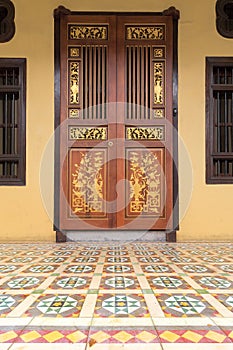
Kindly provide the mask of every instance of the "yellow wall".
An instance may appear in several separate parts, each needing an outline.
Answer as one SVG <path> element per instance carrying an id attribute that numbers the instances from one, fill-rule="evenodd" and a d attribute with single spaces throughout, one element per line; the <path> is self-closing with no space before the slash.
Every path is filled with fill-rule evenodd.
<path id="1" fill-rule="evenodd" d="M 8 43 L 0 44 L 0 57 L 27 57 L 27 185 L 23 187 L 0 187 L 0 206 L 1 240 L 55 240 L 55 234 L 52 228 L 52 224 L 44 208 L 40 193 L 39 178 L 40 164 L 44 149 L 53 130 L 53 103 L 54 99 L 53 88 L 53 9 L 62 5 L 72 10 L 111 11 L 161 11 L 170 6 L 174 6 L 181 11 L 181 18 L 179 24 L 179 119 L 180 135 L 190 155 L 193 171 L 193 186 L 190 204 L 181 222 L 177 240 L 233 240 L 232 204 L 233 192 L 233 185 L 205 185 L 205 56 L 231 56 L 233 52 L 233 40 L 223 38 L 216 32 L 215 23 L 215 0 L 198 0 L 194 1 L 180 0 L 127 0 L 108 1 L 104 0 L 88 0 L 84 1 L 70 0 L 59 1 L 55 0 L 42 0 L 38 1 L 24 0 L 13 0 L 16 11 L 16 36 Z M 180 181 L 181 213 L 187 200 L 189 189 L 192 184 L 187 166 L 181 150 Z M 53 171 L 52 166 L 48 168 L 48 188 L 52 188 Z"/>

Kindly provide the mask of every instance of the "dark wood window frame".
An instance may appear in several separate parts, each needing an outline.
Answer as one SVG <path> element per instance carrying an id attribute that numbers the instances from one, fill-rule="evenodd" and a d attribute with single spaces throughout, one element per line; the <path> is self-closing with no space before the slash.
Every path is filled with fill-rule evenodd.
<path id="1" fill-rule="evenodd" d="M 26 125 L 26 58 L 0 58 L 0 185 L 7 185 L 20 186 L 25 185 L 26 181 Z"/>
<path id="2" fill-rule="evenodd" d="M 206 184 L 229 184 L 233 183 L 233 57 L 206 57 Z"/>

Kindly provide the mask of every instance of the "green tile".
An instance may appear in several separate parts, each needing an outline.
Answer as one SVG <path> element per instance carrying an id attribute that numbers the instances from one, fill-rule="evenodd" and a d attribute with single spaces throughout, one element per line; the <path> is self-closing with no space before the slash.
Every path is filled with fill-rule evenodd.
<path id="1" fill-rule="evenodd" d="M 87 294 L 98 294 L 99 290 L 97 289 L 88 289 L 87 292 Z"/>
<path id="2" fill-rule="evenodd" d="M 178 273 L 179 276 L 184 276 L 182 277 L 188 276 L 188 274 L 182 273 Z"/>
<path id="3" fill-rule="evenodd" d="M 136 276 L 144 276 L 146 274 L 140 273 L 136 273 Z"/>
<path id="4" fill-rule="evenodd" d="M 153 290 L 151 289 L 142 289 L 142 293 L 145 294 L 154 294 Z"/>
<path id="5" fill-rule="evenodd" d="M 60 276 L 60 273 L 54 273 L 49 276 Z"/>
<path id="6" fill-rule="evenodd" d="M 45 289 L 36 289 L 38 290 L 34 290 L 31 294 L 40 294 L 44 293 Z"/>
<path id="7" fill-rule="evenodd" d="M 102 273 L 94 273 L 93 276 L 102 276 Z"/>
<path id="8" fill-rule="evenodd" d="M 209 294 L 209 292 L 207 290 L 203 289 L 195 289 L 195 291 L 199 294 Z"/>

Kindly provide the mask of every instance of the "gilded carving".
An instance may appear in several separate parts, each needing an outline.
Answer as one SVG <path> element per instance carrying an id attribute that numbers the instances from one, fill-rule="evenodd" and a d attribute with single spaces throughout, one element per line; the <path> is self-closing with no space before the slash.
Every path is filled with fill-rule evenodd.
<path id="1" fill-rule="evenodd" d="M 70 104 L 79 104 L 79 85 L 80 73 L 80 69 L 79 62 L 71 62 L 70 65 Z"/>
<path id="2" fill-rule="evenodd" d="M 126 130 L 126 138 L 129 140 L 164 140 L 164 127 L 162 126 L 158 126 L 160 127 L 127 127 Z"/>
<path id="3" fill-rule="evenodd" d="M 155 119 L 160 118 L 164 118 L 165 116 L 164 111 L 165 113 L 164 109 L 154 109 L 154 117 Z"/>
<path id="4" fill-rule="evenodd" d="M 108 38 L 108 27 L 106 26 L 90 25 L 92 26 L 82 25 L 70 25 L 69 28 L 69 39 L 90 39 L 107 40 Z"/>
<path id="5" fill-rule="evenodd" d="M 163 40 L 165 39 L 164 30 L 165 32 L 165 27 L 164 25 L 162 26 L 126 26 L 126 39 L 129 40 L 141 40 L 139 39 L 148 40 Z"/>
<path id="6" fill-rule="evenodd" d="M 107 138 L 107 128 L 105 127 L 73 127 L 73 126 L 69 128 L 69 139 L 72 140 L 106 140 Z"/>
<path id="7" fill-rule="evenodd" d="M 74 118 L 79 119 L 80 117 L 80 110 L 78 109 L 69 109 L 69 118 Z"/>
<path id="8" fill-rule="evenodd" d="M 160 214 L 161 208 L 161 180 L 160 167 L 159 163 L 158 158 L 155 152 L 143 151 L 134 151 L 129 151 L 129 160 L 128 177 L 130 188 L 130 202 L 127 211 L 128 216 L 139 215 L 137 214 L 152 215 L 156 215 Z"/>
<path id="9" fill-rule="evenodd" d="M 164 48 L 162 47 L 156 47 L 158 48 L 154 48 L 153 51 L 153 57 L 156 58 L 164 58 Z"/>
<path id="10" fill-rule="evenodd" d="M 72 209 L 75 214 L 86 215 L 89 213 L 103 213 L 105 209 L 103 204 L 104 188 L 104 174 L 103 165 L 105 161 L 105 156 L 104 151 L 99 151 L 99 150 L 86 153 L 80 152 L 81 158 L 79 163 L 74 163 L 75 170 L 72 176 L 72 185 L 71 189 L 72 203 Z"/>
<path id="11" fill-rule="evenodd" d="M 80 56 L 80 47 L 69 47 L 69 57 L 74 57 L 79 58 Z"/>
<path id="12" fill-rule="evenodd" d="M 153 71 L 154 75 L 154 104 L 163 104 L 163 81 L 164 71 L 164 67 L 163 63 L 159 62 L 161 63 L 154 63 L 154 67 Z"/>

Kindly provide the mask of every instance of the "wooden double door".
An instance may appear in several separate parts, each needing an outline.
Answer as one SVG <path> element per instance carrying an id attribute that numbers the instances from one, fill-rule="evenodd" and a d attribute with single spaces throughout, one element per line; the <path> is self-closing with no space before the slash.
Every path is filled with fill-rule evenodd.
<path id="1" fill-rule="evenodd" d="M 172 230 L 174 225 L 173 211 L 174 203 L 174 139 L 173 124 L 174 93 L 173 88 L 174 80 L 173 39 L 174 17 L 170 15 L 110 13 L 103 14 L 93 13 L 74 13 L 60 7 L 55 14 L 56 45 L 55 58 L 56 78 L 55 83 L 56 135 L 55 200 L 55 226 L 58 231 L 98 230 L 103 229 L 112 230 Z"/>

